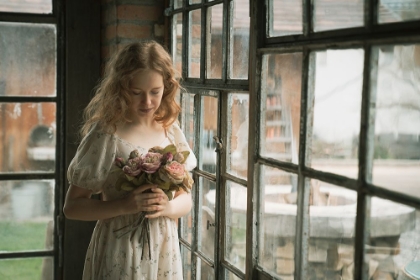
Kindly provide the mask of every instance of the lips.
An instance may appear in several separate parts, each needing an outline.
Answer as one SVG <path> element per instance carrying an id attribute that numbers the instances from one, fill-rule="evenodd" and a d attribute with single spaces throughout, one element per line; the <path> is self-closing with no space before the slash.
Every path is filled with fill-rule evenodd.
<path id="1" fill-rule="evenodd" d="M 152 111 L 154 109 L 150 108 L 148 109 L 140 109 L 139 108 L 140 112 L 144 113 L 148 113 Z"/>

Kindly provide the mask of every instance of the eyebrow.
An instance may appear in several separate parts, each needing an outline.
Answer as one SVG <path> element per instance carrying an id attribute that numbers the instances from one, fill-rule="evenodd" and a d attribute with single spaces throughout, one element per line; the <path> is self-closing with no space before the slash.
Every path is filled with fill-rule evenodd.
<path id="1" fill-rule="evenodd" d="M 163 85 L 161 86 L 150 89 L 153 90 L 159 90 L 165 86 Z M 133 89 L 139 90 L 143 91 L 143 89 L 136 87 L 130 87 Z"/>

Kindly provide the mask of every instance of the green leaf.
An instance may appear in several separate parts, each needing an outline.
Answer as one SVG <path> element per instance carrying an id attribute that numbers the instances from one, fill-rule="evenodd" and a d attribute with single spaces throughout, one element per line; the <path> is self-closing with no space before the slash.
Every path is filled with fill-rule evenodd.
<path id="1" fill-rule="evenodd" d="M 126 177 L 128 181 L 132 181 L 135 177 L 125 174 Z"/>
<path id="2" fill-rule="evenodd" d="M 122 169 L 116 166 L 113 166 L 111 169 L 110 173 L 121 172 L 122 170 Z"/>
<path id="3" fill-rule="evenodd" d="M 130 182 L 127 181 L 121 184 L 121 189 L 126 191 L 130 191 L 134 189 L 136 186 Z"/>
<path id="4" fill-rule="evenodd" d="M 173 199 L 173 196 L 172 191 L 167 191 L 169 192 L 165 192 L 168 197 L 168 199 L 169 201 Z"/>
<path id="5" fill-rule="evenodd" d="M 173 154 L 174 155 L 176 154 L 177 150 L 176 151 L 176 146 L 172 144 L 167 146 L 166 146 L 163 151 L 163 154 L 165 154 L 169 152 Z"/>
<path id="6" fill-rule="evenodd" d="M 123 190 L 121 189 L 121 185 L 125 182 L 127 182 L 127 179 L 124 173 L 121 173 L 117 180 L 115 184 L 116 189 L 119 191 Z"/>
<path id="7" fill-rule="evenodd" d="M 158 176 L 154 176 L 153 178 L 153 182 L 158 185 L 160 185 L 165 183 L 167 182 L 163 180 Z"/>
<path id="8" fill-rule="evenodd" d="M 183 152 L 179 152 L 183 155 L 184 159 L 182 163 L 181 161 L 182 164 L 185 163 L 185 162 L 187 159 L 190 153 L 189 151 L 181 151 Z"/>
<path id="9" fill-rule="evenodd" d="M 147 173 L 142 173 L 139 177 L 135 177 L 132 181 L 132 183 L 136 185 L 137 186 L 143 185 L 146 181 L 146 177 L 145 174 Z"/>
<path id="10" fill-rule="evenodd" d="M 178 191 L 179 188 L 178 185 L 172 183 L 170 186 L 169 190 L 172 191 Z"/>
<path id="11" fill-rule="evenodd" d="M 153 174 L 145 173 L 146 174 L 145 179 L 146 182 L 150 184 L 153 184 L 154 180 L 153 179 Z"/>
<path id="12" fill-rule="evenodd" d="M 163 190 L 169 190 L 171 185 L 171 183 L 169 182 L 161 182 L 163 183 L 159 183 L 158 186 L 160 188 Z"/>

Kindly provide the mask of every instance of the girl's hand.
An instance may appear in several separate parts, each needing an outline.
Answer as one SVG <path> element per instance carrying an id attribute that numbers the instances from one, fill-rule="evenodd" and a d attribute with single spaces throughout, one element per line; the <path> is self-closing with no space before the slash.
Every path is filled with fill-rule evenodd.
<path id="1" fill-rule="evenodd" d="M 169 200 L 167 196 L 163 191 L 163 190 L 157 187 L 155 187 L 150 190 L 156 195 L 160 195 L 158 196 L 163 199 L 160 199 L 156 205 L 153 206 L 155 207 L 154 211 L 146 215 L 146 218 L 156 218 L 162 216 L 167 216 L 170 212 L 170 205 Z"/>
<path id="2" fill-rule="evenodd" d="M 161 205 L 165 205 L 167 201 L 167 198 L 163 191 L 159 192 L 153 191 L 154 189 L 158 189 L 155 185 L 147 184 L 139 187 L 130 192 L 126 197 L 122 199 L 122 205 L 124 214 L 133 214 L 141 212 L 147 212 L 162 211 L 163 207 Z"/>

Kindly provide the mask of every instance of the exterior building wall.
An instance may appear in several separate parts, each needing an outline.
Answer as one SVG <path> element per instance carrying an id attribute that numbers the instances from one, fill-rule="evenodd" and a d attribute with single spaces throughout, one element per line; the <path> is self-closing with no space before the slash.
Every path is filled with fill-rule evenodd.
<path id="1" fill-rule="evenodd" d="M 168 46 L 166 41 L 168 29 L 165 25 L 166 20 L 164 14 L 165 1 L 161 0 L 139 0 L 141 1 L 125 0 L 120 1 L 114 0 L 101 0 L 101 51 L 102 67 L 111 56 L 115 52 L 121 48 L 125 44 L 138 41 L 152 39 L 157 41 L 162 44 Z"/>

